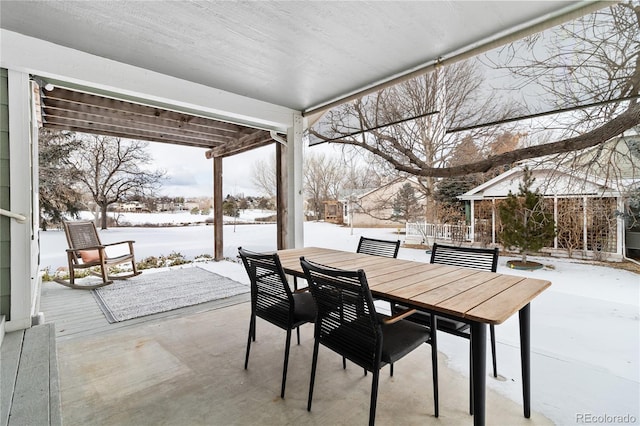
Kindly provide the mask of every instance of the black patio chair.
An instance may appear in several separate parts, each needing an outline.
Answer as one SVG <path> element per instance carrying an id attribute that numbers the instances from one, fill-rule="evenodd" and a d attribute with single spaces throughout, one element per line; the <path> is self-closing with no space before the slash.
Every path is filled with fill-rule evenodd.
<path id="1" fill-rule="evenodd" d="M 394 241 L 376 239 L 364 237 L 360 237 L 359 243 L 356 252 L 366 254 L 386 257 L 397 258 L 400 245 L 400 240 Z"/>
<path id="2" fill-rule="evenodd" d="M 434 243 L 432 249 L 430 263 L 469 268 L 488 271 L 496 273 L 499 255 L 499 248 L 492 249 L 465 247 L 458 247 L 438 244 Z M 466 322 L 438 316 L 437 319 L 437 330 L 471 340 L 470 324 Z M 497 366 L 495 340 L 495 330 L 494 325 L 490 324 L 490 334 L 493 369 L 493 375 L 497 378 Z M 409 320 L 417 322 L 430 328 L 432 315 L 427 313 L 418 311 L 416 314 L 411 316 Z M 392 304 L 392 312 L 402 311 L 408 308 L 397 304 Z M 470 398 L 470 414 L 473 414 L 472 395 Z M 470 355 L 470 379 L 472 376 L 471 372 L 473 367 Z M 472 383 L 470 380 L 470 389 L 472 389 Z"/>
<path id="3" fill-rule="evenodd" d="M 281 398 L 284 398 L 292 328 L 296 328 L 298 332 L 298 343 L 300 345 L 299 326 L 315 320 L 316 314 L 316 308 L 312 295 L 308 291 L 302 292 L 292 292 L 287 281 L 277 253 L 265 254 L 250 252 L 239 247 L 239 253 L 251 282 L 251 313 L 244 368 L 247 369 L 250 351 L 251 341 L 255 341 L 256 335 L 256 317 L 259 317 L 272 324 L 287 331 L 281 391 Z"/>
<path id="4" fill-rule="evenodd" d="M 431 343 L 434 396 L 434 409 L 436 418 L 438 413 L 437 353 L 434 335 L 425 327 L 403 319 L 416 311 L 408 310 L 392 317 L 385 317 L 375 312 L 373 300 L 364 271 L 348 271 L 327 267 L 301 258 L 301 264 L 308 282 L 318 310 L 315 326 L 313 358 L 307 410 L 311 409 L 318 354 L 320 344 L 373 373 L 369 420 L 370 425 L 374 424 L 375 418 L 380 369 L 386 365 L 394 363 L 424 343 Z"/>

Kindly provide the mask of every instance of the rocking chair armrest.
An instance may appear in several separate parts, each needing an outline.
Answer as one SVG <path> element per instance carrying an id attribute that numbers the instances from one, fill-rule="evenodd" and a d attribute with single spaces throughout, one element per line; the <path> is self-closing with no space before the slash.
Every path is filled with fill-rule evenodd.
<path id="1" fill-rule="evenodd" d="M 399 312 L 394 315 L 390 317 L 384 318 L 382 322 L 385 324 L 392 324 L 401 320 L 417 312 L 417 310 L 415 309 L 408 309 Z"/>
<path id="2" fill-rule="evenodd" d="M 103 244 L 104 247 L 117 245 L 121 244 L 125 244 L 130 243 L 128 244 L 135 243 L 135 241 L 131 240 L 124 240 L 126 241 L 122 241 L 116 242 Z"/>
<path id="3" fill-rule="evenodd" d="M 69 253 L 76 253 L 81 251 L 90 250 L 98 250 L 103 249 L 106 247 L 103 245 L 100 245 L 96 246 L 90 246 L 79 248 L 72 248 L 66 249 L 66 252 Z"/>

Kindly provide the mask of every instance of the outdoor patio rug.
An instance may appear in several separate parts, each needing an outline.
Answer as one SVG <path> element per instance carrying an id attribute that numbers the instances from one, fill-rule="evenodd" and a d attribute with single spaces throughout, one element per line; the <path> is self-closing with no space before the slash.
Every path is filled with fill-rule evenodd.
<path id="1" fill-rule="evenodd" d="M 110 285 L 91 290 L 100 307 L 109 323 L 120 322 L 130 319 L 167 311 L 249 292 L 249 286 L 235 281 L 198 267 L 188 267 L 163 272 L 142 274 L 135 277 L 120 281 L 115 281 Z"/>

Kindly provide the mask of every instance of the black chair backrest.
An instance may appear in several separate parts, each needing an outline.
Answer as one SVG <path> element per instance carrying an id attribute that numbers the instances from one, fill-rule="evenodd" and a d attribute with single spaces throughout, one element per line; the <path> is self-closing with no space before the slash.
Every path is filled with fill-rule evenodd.
<path id="1" fill-rule="evenodd" d="M 492 249 L 465 247 L 457 247 L 438 244 L 434 243 L 432 249 L 430 263 L 471 268 L 476 269 L 496 272 L 499 254 L 499 250 L 497 247 Z"/>
<path id="2" fill-rule="evenodd" d="M 256 253 L 240 248 L 238 250 L 251 281 L 251 302 L 257 316 L 266 320 L 278 326 L 285 328 L 289 326 L 293 319 L 294 302 L 292 293 L 289 286 L 279 258 L 277 253 L 269 254 Z"/>
<path id="3" fill-rule="evenodd" d="M 365 237 L 361 237 L 356 252 L 366 254 L 387 257 L 396 258 L 397 256 L 400 244 L 400 240 L 394 241 L 375 239 Z"/>
<path id="4" fill-rule="evenodd" d="M 301 258 L 301 263 L 318 309 L 315 326 L 316 337 L 320 343 L 362 367 L 372 371 L 379 367 L 382 344 L 382 329 L 376 313 L 373 299 L 363 270 L 347 271 L 328 267 Z"/>

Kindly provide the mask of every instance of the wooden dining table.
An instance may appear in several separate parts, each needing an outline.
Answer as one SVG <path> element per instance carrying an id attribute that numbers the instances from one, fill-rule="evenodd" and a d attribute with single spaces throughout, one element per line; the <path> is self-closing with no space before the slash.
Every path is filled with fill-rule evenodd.
<path id="1" fill-rule="evenodd" d="M 300 262 L 301 257 L 324 265 L 342 269 L 354 270 L 363 269 L 374 298 L 395 302 L 452 319 L 466 321 L 471 325 L 472 375 L 473 389 L 474 425 L 485 425 L 486 373 L 486 324 L 501 324 L 517 312 L 519 316 L 519 324 L 523 389 L 523 408 L 525 417 L 530 418 L 530 302 L 543 291 L 551 285 L 550 281 L 457 267 L 433 264 L 394 258 L 388 258 L 319 247 L 307 247 L 277 251 L 285 272 L 296 277 L 305 277 Z"/>

